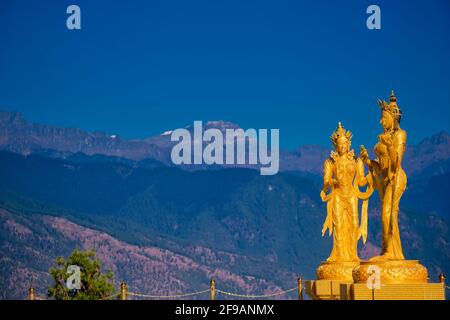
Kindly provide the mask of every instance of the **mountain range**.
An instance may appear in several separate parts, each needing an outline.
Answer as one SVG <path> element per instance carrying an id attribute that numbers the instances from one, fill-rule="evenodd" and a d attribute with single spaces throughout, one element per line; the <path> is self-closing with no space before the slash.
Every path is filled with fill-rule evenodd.
<path id="1" fill-rule="evenodd" d="M 235 292 L 259 294 L 295 287 L 297 277 L 313 278 L 316 266 L 329 255 L 332 239 L 319 235 L 325 214 L 325 208 L 319 197 L 322 162 L 329 156 L 329 149 L 314 145 L 302 146 L 293 151 L 282 150 L 280 162 L 282 172 L 274 176 L 261 176 L 252 166 L 247 168 L 228 166 L 196 169 L 173 166 L 170 161 L 170 130 L 158 136 L 137 140 L 129 140 L 99 132 L 93 132 L 28 123 L 18 112 L 0 112 L 0 298 L 25 298 L 27 286 L 34 285 L 42 296 L 50 281 L 48 270 L 57 255 L 68 255 L 75 247 L 96 249 L 105 266 L 115 272 L 117 282 L 126 281 L 131 291 L 155 294 L 172 294 L 208 289 L 209 277 L 215 277 L 218 288 Z M 407 148 L 404 160 L 405 170 L 408 174 L 408 188 L 401 202 L 400 227 L 406 258 L 421 260 L 428 268 L 432 282 L 440 272 L 450 272 L 449 221 L 450 135 L 443 131 Z M 369 201 L 369 241 L 359 247 L 360 257 L 366 258 L 379 253 L 381 240 L 379 202 L 376 195 Z M 238 128 L 237 124 L 221 121 L 206 122 L 204 128 Z M 281 297 L 295 298 L 295 294 Z"/>

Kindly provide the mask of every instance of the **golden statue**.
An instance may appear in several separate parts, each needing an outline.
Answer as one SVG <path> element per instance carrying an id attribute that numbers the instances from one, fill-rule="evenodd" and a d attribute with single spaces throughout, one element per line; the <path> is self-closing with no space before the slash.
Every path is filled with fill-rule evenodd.
<path id="1" fill-rule="evenodd" d="M 399 127 L 403 113 L 397 103 L 397 99 L 392 91 L 389 102 L 378 100 L 381 111 L 381 118 L 380 122 L 383 131 L 378 137 L 378 142 L 374 149 L 377 159 L 370 160 L 366 149 L 361 145 L 360 157 L 368 167 L 373 183 L 374 188 L 378 191 L 381 203 L 382 241 L 381 254 L 363 263 L 353 271 L 353 277 L 356 282 L 364 281 L 371 275 L 367 273 L 371 266 L 375 265 L 380 268 L 382 280 L 386 283 L 399 283 L 407 282 L 420 283 L 427 282 L 427 270 L 415 260 L 404 260 L 398 223 L 399 207 L 400 200 L 406 188 L 407 178 L 401 165 L 405 149 L 407 136 L 405 131 Z"/>
<path id="2" fill-rule="evenodd" d="M 388 259 L 391 260 L 403 260 L 404 256 L 402 250 L 398 223 L 399 205 L 400 200 L 406 188 L 407 178 L 405 173 L 401 165 L 406 144 L 406 132 L 400 128 L 400 124 L 402 113 L 396 102 L 396 98 L 393 91 L 388 102 L 377 100 L 382 112 L 380 123 L 382 127 L 383 133 L 378 136 L 378 142 L 374 149 L 377 159 L 375 160 L 370 160 L 366 149 L 361 146 L 361 157 L 369 168 L 373 175 L 374 187 L 378 190 L 380 199 L 382 203 L 381 217 L 382 225 L 382 248 L 380 256 L 372 258 L 372 260 Z"/>
<path id="3" fill-rule="evenodd" d="M 400 128 L 402 114 L 393 91 L 388 102 L 377 100 L 381 110 L 381 124 L 383 131 L 378 137 L 378 142 L 375 147 L 376 159 L 370 160 L 366 149 L 361 145 L 360 158 L 354 156 L 354 151 L 350 149 L 352 134 L 339 123 L 331 138 L 335 150 L 331 152 L 330 158 L 324 162 L 323 188 L 320 195 L 323 201 L 327 203 L 327 216 L 322 229 L 322 237 L 328 229 L 330 235 L 333 234 L 333 247 L 329 258 L 316 269 L 317 280 L 305 281 L 305 288 L 309 295 L 316 299 L 445 299 L 445 284 L 428 283 L 428 270 L 416 260 L 405 260 L 402 250 L 398 221 L 400 200 L 406 188 L 407 178 L 401 165 L 406 145 L 406 132 Z M 381 254 L 366 261 L 358 260 L 357 245 L 360 237 L 365 244 L 367 236 L 367 220 L 368 200 L 375 188 L 378 192 L 381 202 L 382 242 Z M 363 200 L 360 223 L 358 218 L 359 200 Z M 365 175 L 364 164 L 368 166 L 369 172 Z M 367 185 L 366 191 L 362 192 L 359 188 Z"/>
<path id="4" fill-rule="evenodd" d="M 321 195 L 322 201 L 327 202 L 327 216 L 322 231 L 322 237 L 328 229 L 330 235 L 333 234 L 333 247 L 330 255 L 326 262 L 322 263 L 317 270 L 318 279 L 339 280 L 352 280 L 352 269 L 359 264 L 357 249 L 358 240 L 362 237 L 364 244 L 367 237 L 367 217 L 368 199 L 373 190 L 371 184 L 371 176 L 364 176 L 364 162 L 355 156 L 354 151 L 350 149 L 352 136 L 351 132 L 344 129 L 340 122 L 337 128 L 330 137 L 335 150 L 331 152 L 330 158 L 325 161 L 324 165 L 323 188 Z M 363 200 L 361 219 L 360 225 L 358 210 L 359 199 Z M 360 192 L 359 187 L 363 187 L 369 183 L 366 192 Z M 330 190 L 329 194 L 325 193 Z"/>

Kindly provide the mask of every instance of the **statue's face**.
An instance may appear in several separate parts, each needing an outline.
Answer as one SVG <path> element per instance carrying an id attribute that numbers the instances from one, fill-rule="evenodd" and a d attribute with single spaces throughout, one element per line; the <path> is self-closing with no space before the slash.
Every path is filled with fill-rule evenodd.
<path id="1" fill-rule="evenodd" d="M 384 131 L 387 131 L 394 127 L 394 119 L 392 115 L 388 112 L 386 111 L 382 111 L 381 120 L 380 118 L 380 123 Z"/>
<path id="2" fill-rule="evenodd" d="M 350 147 L 350 143 L 346 137 L 341 137 L 337 140 L 337 144 L 336 147 L 337 151 L 340 156 L 346 154 L 348 151 Z"/>

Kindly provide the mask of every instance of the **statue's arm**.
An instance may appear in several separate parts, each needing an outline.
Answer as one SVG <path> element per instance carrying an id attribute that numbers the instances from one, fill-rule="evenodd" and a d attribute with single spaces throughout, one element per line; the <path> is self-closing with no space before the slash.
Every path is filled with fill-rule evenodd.
<path id="1" fill-rule="evenodd" d="M 392 152 L 390 152 L 390 156 L 393 162 L 392 165 L 392 169 L 393 169 L 395 173 L 397 173 L 401 166 L 402 161 L 404 153 L 406 146 L 406 140 L 407 136 L 405 131 L 401 129 L 398 133 L 393 144 Z"/>
<path id="2" fill-rule="evenodd" d="M 375 160 L 370 160 L 369 157 L 367 149 L 362 145 L 360 147 L 360 158 L 364 164 L 365 164 L 371 169 L 379 163 Z"/>
<path id="3" fill-rule="evenodd" d="M 335 185 L 337 183 L 336 182 L 333 178 L 333 162 L 329 159 L 328 159 L 324 162 L 323 177 L 323 187 L 325 190 Z"/>
<path id="4" fill-rule="evenodd" d="M 364 163 L 362 159 L 358 158 L 357 161 L 357 167 L 358 185 L 361 186 L 361 187 L 366 185 L 367 183 L 367 179 L 364 173 Z"/>

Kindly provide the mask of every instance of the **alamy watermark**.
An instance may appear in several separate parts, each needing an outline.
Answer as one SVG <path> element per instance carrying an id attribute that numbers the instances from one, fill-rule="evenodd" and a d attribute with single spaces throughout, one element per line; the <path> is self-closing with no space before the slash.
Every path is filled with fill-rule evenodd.
<path id="1" fill-rule="evenodd" d="M 69 15 L 66 20 L 66 27 L 70 30 L 81 30 L 81 10 L 78 5 L 72 4 L 67 7 L 66 12 Z M 369 5 L 366 10 L 366 13 L 371 15 L 366 19 L 366 27 L 370 30 L 381 30 L 381 8 L 377 5 Z"/>
<path id="2" fill-rule="evenodd" d="M 80 290 L 81 288 L 81 269 L 79 266 L 75 265 L 69 265 L 67 269 L 66 273 L 70 274 L 66 282 L 66 285 L 69 290 Z"/>
<path id="3" fill-rule="evenodd" d="M 367 288 L 371 290 L 376 289 L 381 289 L 381 268 L 375 265 L 370 265 L 369 267 L 368 265 L 367 273 L 370 274 L 366 282 Z"/>
<path id="4" fill-rule="evenodd" d="M 278 173 L 279 169 L 279 129 L 248 129 L 244 131 L 243 129 L 225 129 L 225 136 L 221 130 L 215 128 L 211 128 L 203 131 L 202 121 L 194 121 L 193 135 L 188 129 L 177 129 L 171 132 L 171 141 L 178 142 L 172 149 L 171 154 L 171 159 L 174 164 L 199 165 L 203 164 L 210 165 L 260 165 L 260 171 L 261 175 L 274 175 Z M 270 137 L 267 135 L 270 130 Z"/>
<path id="5" fill-rule="evenodd" d="M 80 30 L 81 28 L 81 10 L 79 6 L 77 5 L 69 5 L 67 8 L 66 13 L 71 15 L 67 16 L 66 23 L 66 27 L 70 30 Z"/>
<path id="6" fill-rule="evenodd" d="M 381 10 L 379 6 L 377 5 L 371 5 L 367 7 L 366 13 L 371 15 L 367 18 L 366 23 L 366 25 L 369 30 L 380 30 L 381 28 Z"/>

